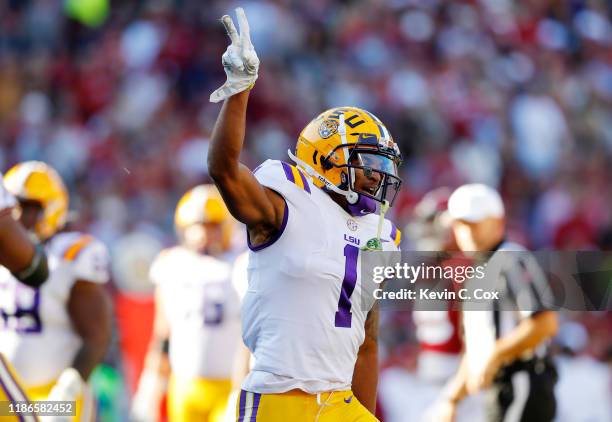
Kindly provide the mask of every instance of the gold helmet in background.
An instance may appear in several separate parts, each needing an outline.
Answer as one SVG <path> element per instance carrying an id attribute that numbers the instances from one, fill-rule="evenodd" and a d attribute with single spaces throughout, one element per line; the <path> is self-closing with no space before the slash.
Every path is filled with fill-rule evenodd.
<path id="1" fill-rule="evenodd" d="M 222 233 L 222 250 L 226 251 L 230 248 L 235 224 L 234 220 L 226 206 L 219 192 L 213 184 L 197 185 L 184 194 L 179 201 L 175 213 L 175 228 L 179 237 L 182 242 L 189 241 L 189 229 L 209 223 L 221 225 Z"/>
<path id="2" fill-rule="evenodd" d="M 67 190 L 61 178 L 55 169 L 43 162 L 37 161 L 28 161 L 17 164 L 8 171 L 4 177 L 4 184 L 9 192 L 22 201 L 36 201 L 42 206 L 43 214 L 36 224 L 34 231 L 42 241 L 52 236 L 64 226 L 66 222 L 69 201 Z"/>

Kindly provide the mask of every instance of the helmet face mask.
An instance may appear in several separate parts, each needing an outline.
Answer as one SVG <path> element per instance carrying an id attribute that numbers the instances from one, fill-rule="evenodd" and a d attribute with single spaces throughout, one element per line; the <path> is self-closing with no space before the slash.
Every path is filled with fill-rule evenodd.
<path id="1" fill-rule="evenodd" d="M 349 188 L 353 191 L 371 198 L 379 202 L 387 201 L 392 207 L 401 185 L 401 180 L 397 174 L 397 167 L 392 159 L 387 156 L 369 153 L 358 153 L 360 152 L 351 151 L 351 157 L 346 167 L 349 169 L 348 174 Z M 362 170 L 362 176 L 369 179 L 374 178 L 374 174 L 378 175 L 378 181 L 375 188 L 371 191 L 361 188 L 357 184 L 358 180 L 356 169 Z"/>
<path id="2" fill-rule="evenodd" d="M 357 143 L 340 145 L 332 150 L 331 154 L 342 148 L 348 148 L 350 152 L 346 164 L 332 165 L 339 168 L 346 168 L 347 170 L 341 187 L 373 199 L 379 202 L 387 201 L 392 207 L 402 182 L 398 175 L 398 167 L 402 162 L 396 144 L 389 148 L 383 148 L 378 144 L 378 140 L 374 137 L 374 142 L 364 142 L 360 139 Z M 359 182 L 359 178 L 378 179 L 374 188 L 366 183 L 365 189 Z"/>

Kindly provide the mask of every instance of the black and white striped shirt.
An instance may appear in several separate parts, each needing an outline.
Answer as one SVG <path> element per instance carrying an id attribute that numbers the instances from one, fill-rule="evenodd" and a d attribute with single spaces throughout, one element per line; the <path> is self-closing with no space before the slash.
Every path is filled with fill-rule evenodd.
<path id="1" fill-rule="evenodd" d="M 525 318 L 529 318 L 544 310 L 553 303 L 553 296 L 545 274 L 532 254 L 522 246 L 513 242 L 503 241 L 494 251 L 487 262 L 487 277 L 481 280 L 471 280 L 465 285 L 472 291 L 479 287 L 491 290 L 494 283 L 494 289 L 500 292 L 500 300 L 492 300 L 476 305 L 468 301 L 463 303 L 463 322 L 465 334 L 466 355 L 469 370 L 475 374 L 480 372 L 493 351 L 496 340 L 508 334 Z M 520 358 L 527 361 L 535 356 L 544 357 L 547 352 L 547 345 L 541 345 L 535 350 L 528 351 Z"/>

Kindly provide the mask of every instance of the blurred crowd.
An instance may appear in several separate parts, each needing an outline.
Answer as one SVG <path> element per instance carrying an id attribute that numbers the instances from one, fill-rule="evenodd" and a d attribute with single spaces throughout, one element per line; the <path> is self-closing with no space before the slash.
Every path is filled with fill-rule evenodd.
<path id="1" fill-rule="evenodd" d="M 394 217 L 404 224 L 415 201 L 432 188 L 444 185 L 452 188 L 466 182 L 484 182 L 500 188 L 507 203 L 513 235 L 534 248 L 588 249 L 612 246 L 612 172 L 608 171 L 612 156 L 612 8 L 607 1 L 492 0 L 452 1 L 433 0 L 301 1 L 241 1 L 250 17 L 254 43 L 262 62 L 260 77 L 251 99 L 244 162 L 253 167 L 266 158 L 286 158 L 286 149 L 293 147 L 300 129 L 323 109 L 340 105 L 356 105 L 374 111 L 387 125 L 402 149 L 404 189 Z M 70 187 L 80 222 L 111 244 L 134 225 L 149 223 L 171 234 L 172 214 L 177 197 L 193 184 L 205 180 L 207 140 L 219 107 L 208 102 L 209 93 L 225 80 L 219 60 L 228 42 L 218 18 L 234 8 L 235 2 L 186 0 L 110 1 L 107 19 L 99 27 L 87 27 L 68 17 L 61 1 L 55 0 L 2 1 L 0 12 L 0 166 L 4 169 L 18 161 L 41 158 L 57 167 Z"/>
<path id="2" fill-rule="evenodd" d="M 132 281 L 146 279 L 146 268 L 121 261 L 132 253 L 145 261 L 174 239 L 173 215 L 177 199 L 191 186 L 207 180 L 206 158 L 208 139 L 220 106 L 208 103 L 208 95 L 225 80 L 220 58 L 229 41 L 218 18 L 241 4 L 250 19 L 253 42 L 261 60 L 260 75 L 250 99 L 244 162 L 252 168 L 267 158 L 287 159 L 286 150 L 293 147 L 300 130 L 323 109 L 344 105 L 360 106 L 376 113 L 387 126 L 403 152 L 403 190 L 392 215 L 400 227 L 409 221 L 412 206 L 430 189 L 441 186 L 453 188 L 468 182 L 484 182 L 500 189 L 507 207 L 511 237 L 535 249 L 612 249 L 612 5 L 606 0 L 463 0 L 298 0 L 224 1 L 174 0 L 108 1 L 108 13 L 94 26 L 85 25 L 67 13 L 66 2 L 58 0 L 7 0 L 0 3 L 0 168 L 3 172 L 18 161 L 38 159 L 51 163 L 61 174 L 70 190 L 74 227 L 98 235 L 115 253 L 115 283 L 135 289 Z"/>

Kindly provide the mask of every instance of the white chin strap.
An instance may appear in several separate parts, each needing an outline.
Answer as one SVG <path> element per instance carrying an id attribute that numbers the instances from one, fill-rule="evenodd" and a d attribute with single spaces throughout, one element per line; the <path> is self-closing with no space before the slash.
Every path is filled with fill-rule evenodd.
<path id="1" fill-rule="evenodd" d="M 326 188 L 332 191 L 341 195 L 345 196 L 348 202 L 352 205 L 358 202 L 359 194 L 349 189 L 345 190 L 341 189 L 332 183 L 327 179 L 323 176 L 317 172 L 309 165 L 297 157 L 289 150 L 287 152 L 291 160 L 293 161 L 305 171 L 309 174 L 308 175 L 318 180 L 324 184 Z"/>

